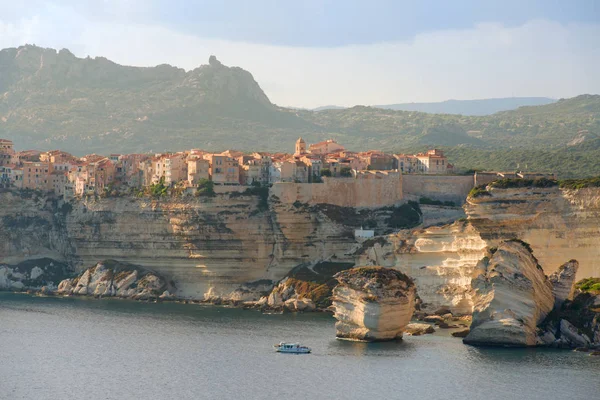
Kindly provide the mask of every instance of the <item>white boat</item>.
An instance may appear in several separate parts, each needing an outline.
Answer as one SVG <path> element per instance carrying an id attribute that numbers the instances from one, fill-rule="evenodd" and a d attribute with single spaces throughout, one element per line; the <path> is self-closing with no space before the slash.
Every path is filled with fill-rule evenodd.
<path id="1" fill-rule="evenodd" d="M 303 354 L 307 354 L 311 352 L 311 350 L 309 347 L 303 346 L 298 343 L 286 343 L 282 342 L 273 346 L 275 347 L 275 348 L 277 352 L 284 353 Z"/>

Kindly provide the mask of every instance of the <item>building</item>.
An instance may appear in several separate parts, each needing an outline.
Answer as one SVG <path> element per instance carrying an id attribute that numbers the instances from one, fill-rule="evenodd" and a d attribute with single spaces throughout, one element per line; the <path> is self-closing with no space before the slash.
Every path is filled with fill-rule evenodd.
<path id="1" fill-rule="evenodd" d="M 188 179 L 188 172 L 187 168 L 186 155 L 183 153 L 180 153 L 172 155 L 163 158 L 164 164 L 164 169 L 165 185 L 174 185 L 180 182 L 184 181 Z"/>
<path id="2" fill-rule="evenodd" d="M 221 153 L 222 154 L 208 154 L 203 157 L 208 160 L 210 164 L 210 178 L 215 184 L 232 185 L 239 185 L 239 164 L 238 160 L 225 154 Z"/>
<path id="3" fill-rule="evenodd" d="M 325 141 L 310 145 L 309 148 L 310 153 L 315 154 L 324 155 L 328 154 L 341 152 L 345 151 L 345 148 L 334 140 L 330 139 Z"/>
<path id="4" fill-rule="evenodd" d="M 299 159 L 308 167 L 308 176 L 309 182 L 320 181 L 321 171 L 323 167 L 323 163 L 321 157 L 315 155 L 307 154 Z"/>
<path id="5" fill-rule="evenodd" d="M 8 187 L 11 186 L 12 170 L 12 166 L 10 165 L 0 165 L 0 188 L 4 187 Z"/>
<path id="6" fill-rule="evenodd" d="M 210 162 L 198 156 L 191 156 L 187 161 L 188 180 L 188 185 L 194 187 L 198 185 L 200 181 L 204 179 L 209 181 L 210 177 Z"/>
<path id="7" fill-rule="evenodd" d="M 5 139 L 0 139 L 0 166 L 5 166 L 10 164 L 13 162 L 13 158 L 15 154 L 13 143 L 12 141 Z"/>
<path id="8" fill-rule="evenodd" d="M 299 137 L 297 141 L 296 140 L 295 151 L 294 156 L 299 157 L 297 156 L 301 156 L 307 153 L 306 148 L 306 143 L 302 137 Z"/>
<path id="9" fill-rule="evenodd" d="M 53 171 L 50 175 L 50 188 L 56 195 L 67 199 L 72 196 L 72 188 L 71 184 L 69 180 L 69 173 L 64 171 Z"/>
<path id="10" fill-rule="evenodd" d="M 365 159 L 367 165 L 367 169 L 374 170 L 391 170 L 396 169 L 395 166 L 396 160 L 393 155 L 387 154 L 377 151 L 370 151 L 363 154 L 361 158 Z"/>
<path id="11" fill-rule="evenodd" d="M 47 162 L 31 162 L 27 161 L 22 163 L 23 173 L 23 178 L 22 188 L 27 189 L 46 191 L 51 190 L 50 175 L 52 172 L 52 165 Z"/>
<path id="12" fill-rule="evenodd" d="M 415 155 L 398 154 L 393 157 L 396 159 L 397 168 L 404 173 L 440 174 L 451 174 L 455 171 L 453 165 L 449 163 L 442 150 L 433 149 L 423 153 L 419 153 Z"/>
<path id="13" fill-rule="evenodd" d="M 270 154 L 261 152 L 256 152 L 252 154 L 252 155 L 259 164 L 261 168 L 260 171 L 260 175 L 259 182 L 263 185 L 268 185 L 270 179 L 269 176 L 270 172 L 270 168 L 272 164 L 272 159 Z"/>
<path id="14" fill-rule="evenodd" d="M 436 149 L 427 151 L 426 153 L 420 153 L 416 155 L 419 162 L 418 168 L 420 171 L 418 172 L 429 174 L 445 174 L 453 172 L 453 168 L 451 165 L 449 166 L 447 159 L 444 155 L 443 151 Z"/>
<path id="15" fill-rule="evenodd" d="M 419 161 L 417 157 L 413 155 L 399 154 L 393 156 L 396 160 L 396 168 L 404 173 L 418 173 L 418 167 Z"/>

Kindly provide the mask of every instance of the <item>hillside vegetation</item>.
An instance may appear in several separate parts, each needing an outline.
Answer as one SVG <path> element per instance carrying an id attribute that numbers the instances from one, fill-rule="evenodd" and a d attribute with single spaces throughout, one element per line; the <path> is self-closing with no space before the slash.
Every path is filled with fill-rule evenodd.
<path id="1" fill-rule="evenodd" d="M 454 163 L 463 168 L 515 170 L 517 167 L 556 172 L 565 177 L 582 177 L 600 174 L 598 159 L 600 146 L 600 96 L 584 95 L 541 106 L 525 107 L 488 116 L 468 116 L 389 110 L 360 106 L 345 109 L 316 111 L 288 109 L 272 104 L 250 73 L 240 68 L 224 66 L 213 56 L 207 64 L 188 72 L 168 65 L 146 68 L 121 66 L 103 58 L 77 58 L 67 50 L 58 51 L 31 46 L 0 50 L 0 136 L 14 140 L 16 148 L 61 149 L 80 155 L 93 152 L 99 153 L 163 151 L 196 148 L 218 151 L 233 147 L 242 150 L 291 151 L 297 136 L 303 136 L 310 143 L 333 137 L 352 150 L 380 149 L 386 151 L 444 146 Z"/>

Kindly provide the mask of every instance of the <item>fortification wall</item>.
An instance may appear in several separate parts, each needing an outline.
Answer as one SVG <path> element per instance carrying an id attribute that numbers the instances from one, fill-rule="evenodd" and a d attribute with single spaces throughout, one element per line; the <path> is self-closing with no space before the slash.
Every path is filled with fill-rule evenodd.
<path id="1" fill-rule="evenodd" d="M 474 175 L 462 176 L 432 175 L 403 175 L 403 196 L 405 200 L 413 200 L 418 201 L 420 197 L 427 197 L 431 199 L 443 201 L 452 201 L 459 205 L 465 203 L 468 194 L 474 186 Z"/>
<path id="2" fill-rule="evenodd" d="M 323 183 L 316 184 L 304 183 L 277 183 L 272 186 L 270 194 L 277 197 L 284 203 L 293 203 L 297 201 L 302 203 L 313 204 L 326 203 L 346 207 L 382 207 L 397 204 L 403 202 L 402 183 L 402 176 L 398 175 L 375 179 L 337 178 L 325 178 Z"/>

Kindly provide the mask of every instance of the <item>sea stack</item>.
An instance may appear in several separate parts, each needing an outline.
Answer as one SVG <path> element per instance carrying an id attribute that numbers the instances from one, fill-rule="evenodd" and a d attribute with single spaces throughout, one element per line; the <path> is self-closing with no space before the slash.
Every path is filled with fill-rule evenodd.
<path id="1" fill-rule="evenodd" d="M 386 341 L 402 338 L 404 330 L 410 321 L 415 309 L 416 288 L 411 278 L 396 270 L 380 267 L 360 267 L 340 272 L 333 277 L 339 282 L 333 291 L 333 306 L 335 310 L 336 326 L 336 336 L 339 338 L 366 341 Z"/>
<path id="2" fill-rule="evenodd" d="M 572 301 L 575 289 L 575 280 L 579 265 L 578 260 L 571 260 L 561 266 L 560 266 L 558 270 L 549 276 L 549 279 L 552 285 L 552 288 L 555 299 L 555 308 L 559 309 L 567 299 Z"/>
<path id="3" fill-rule="evenodd" d="M 474 306 L 473 319 L 468 336 L 463 340 L 465 344 L 508 346 L 535 346 L 537 342 L 536 327 L 554 307 L 554 298 L 552 285 L 541 268 L 528 245 L 520 240 L 509 240 L 502 243 L 478 264 L 479 275 L 472 280 Z"/>

